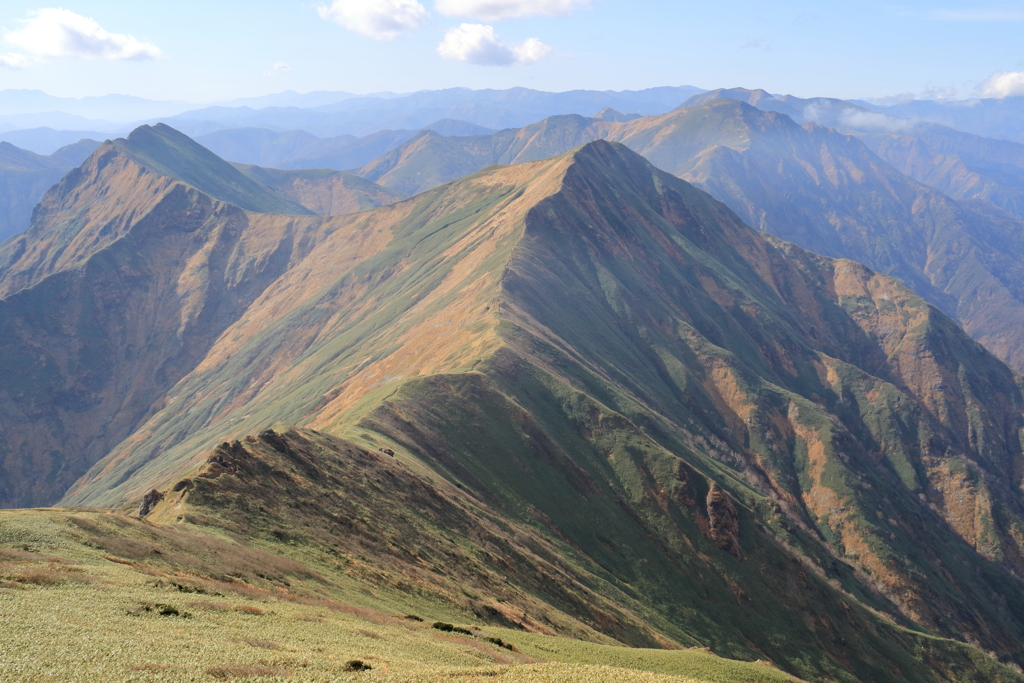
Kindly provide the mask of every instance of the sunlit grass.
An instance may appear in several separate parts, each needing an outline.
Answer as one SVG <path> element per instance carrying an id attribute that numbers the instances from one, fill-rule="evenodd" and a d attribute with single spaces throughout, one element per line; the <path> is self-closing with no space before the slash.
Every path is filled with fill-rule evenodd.
<path id="1" fill-rule="evenodd" d="M 0 681 L 69 682 L 263 680 L 318 681 L 460 681 L 557 682 L 784 681 L 790 678 L 768 667 L 725 660 L 701 651 L 662 651 L 622 648 L 482 626 L 468 616 L 439 610 L 433 613 L 429 602 L 409 603 L 393 612 L 366 606 L 366 593 L 359 592 L 361 607 L 345 601 L 347 589 L 338 588 L 333 600 L 304 597 L 298 584 L 291 590 L 262 590 L 245 585 L 156 571 L 152 566 L 127 563 L 83 542 L 81 527 L 68 521 L 69 513 L 53 511 L 4 511 L 0 517 Z M 443 632 L 430 625 L 438 618 L 452 619 L 470 634 Z M 124 525 L 125 538 L 151 531 L 141 522 Z M 514 652 L 486 640 L 489 636 L 514 644 Z M 379 599 L 380 607 L 401 607 L 393 596 Z M 347 671 L 355 659 L 372 668 L 359 672 Z M 102 513 L 76 513 L 103 523 Z M 423 622 L 405 616 L 421 610 Z"/>

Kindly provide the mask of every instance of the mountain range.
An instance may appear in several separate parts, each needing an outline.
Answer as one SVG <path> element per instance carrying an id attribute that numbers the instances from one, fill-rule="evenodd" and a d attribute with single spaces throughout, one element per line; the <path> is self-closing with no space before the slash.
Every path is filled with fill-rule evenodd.
<path id="1" fill-rule="evenodd" d="M 763 110 L 782 112 L 800 124 L 813 122 L 856 136 L 881 158 L 900 171 L 959 200 L 979 200 L 987 202 L 1019 218 L 1024 218 L 1021 199 L 1024 194 L 1024 145 L 1004 140 L 991 139 L 920 119 L 899 117 L 867 108 L 856 103 L 828 98 L 803 99 L 790 96 L 774 96 L 764 91 L 737 88 L 715 90 L 692 97 L 683 106 L 697 105 L 718 97 L 739 100 Z"/>
<path id="2" fill-rule="evenodd" d="M 1024 252 L 1022 221 L 994 203 L 975 196 L 962 203 L 901 173 L 871 151 L 859 135 L 846 135 L 811 122 L 800 125 L 783 112 L 762 111 L 736 99 L 702 96 L 667 114 L 618 122 L 574 116 L 552 117 L 520 129 L 509 129 L 487 136 L 447 137 L 426 131 L 357 171 L 359 175 L 409 195 L 495 164 L 513 164 L 548 157 L 595 139 L 618 140 L 660 167 L 701 187 L 736 211 L 748 224 L 822 254 L 853 259 L 898 278 L 958 320 L 977 339 L 1017 369 L 1024 368 L 1019 332 L 1024 320 L 1017 265 Z M 1013 208 L 1011 191 L 990 198 Z"/>
<path id="3" fill-rule="evenodd" d="M 0 248 L 0 342 L 7 372 L 0 376 L 3 505 L 136 507 L 155 529 L 213 529 L 321 566 L 345 566 L 349 579 L 439 601 L 483 623 L 643 647 L 706 647 L 730 659 L 763 660 L 811 681 L 1019 681 L 1023 623 L 1024 508 L 1019 491 L 1024 398 L 1016 375 L 944 314 L 896 280 L 850 260 L 821 256 L 749 227 L 728 206 L 616 142 L 597 140 L 536 162 L 520 158 L 546 144 L 541 136 L 520 136 L 516 165 L 495 166 L 377 209 L 328 217 L 314 215 L 303 182 L 365 194 L 353 203 L 380 201 L 373 184 L 345 185 L 345 176 L 234 167 L 168 126 L 154 126 L 104 144 L 46 194 L 27 233 Z M 777 125 L 792 148 L 806 131 L 827 148 L 836 134 L 719 98 L 672 114 L 676 130 L 709 118 L 757 150 L 751 130 Z M 142 569 L 162 559 L 96 530 L 91 543 Z M 647 139 L 647 154 L 668 153 L 650 119 L 634 119 L 628 142 Z"/>
<path id="4" fill-rule="evenodd" d="M 28 227 L 0 245 L 0 503 L 0 517 L 0 591 L 16 606 L 10 648 L 17 667 L 76 659 L 89 676 L 157 670 L 168 676 L 336 678 L 345 674 L 325 651 L 336 612 L 366 644 L 358 664 L 410 679 L 676 681 L 630 677 L 643 670 L 703 681 L 1024 681 L 1024 382 L 1022 148 L 926 121 L 899 119 L 870 103 L 786 96 L 739 88 L 695 93 L 672 89 L 619 93 L 454 90 L 409 96 L 283 93 L 253 119 L 354 122 L 371 111 L 375 129 L 226 128 L 238 107 L 204 112 L 197 140 L 164 123 L 138 126 L 125 139 L 80 142 L 46 157 L 0 142 L 0 178 L 13 188 L 9 224 Z M 84 618 L 136 636 L 99 668 L 84 653 L 103 633 Z M 628 666 L 620 670 L 514 676 L 551 661 Z M 218 647 L 247 663 L 217 664 L 208 654 Z M 140 643 L 154 669 L 137 669 Z M 594 115 L 546 114 L 563 106 Z"/>

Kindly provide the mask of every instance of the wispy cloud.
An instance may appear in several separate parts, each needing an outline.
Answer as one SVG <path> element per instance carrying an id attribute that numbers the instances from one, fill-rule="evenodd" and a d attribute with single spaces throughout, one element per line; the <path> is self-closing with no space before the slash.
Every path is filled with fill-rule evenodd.
<path id="1" fill-rule="evenodd" d="M 262 73 L 266 77 L 276 77 L 280 75 L 291 71 L 292 67 L 284 62 L 280 61 L 275 63 L 271 69 Z"/>
<path id="2" fill-rule="evenodd" d="M 318 12 L 322 19 L 332 21 L 347 29 L 378 40 L 392 40 L 424 25 L 429 16 L 425 7 L 416 0 L 334 0 L 331 4 L 318 7 Z"/>
<path id="3" fill-rule="evenodd" d="M 16 53 L 0 54 L 0 66 L 11 69 L 24 69 L 31 65 L 31 61 L 26 56 Z"/>
<path id="4" fill-rule="evenodd" d="M 865 131 L 897 133 L 912 131 L 919 123 L 916 119 L 909 119 L 890 116 L 882 113 L 850 108 L 842 111 L 839 118 L 840 123 L 855 129 Z"/>
<path id="5" fill-rule="evenodd" d="M 517 46 L 506 46 L 495 33 L 493 27 L 487 25 L 463 23 L 447 32 L 443 41 L 437 48 L 437 52 L 442 58 L 460 61 L 483 66 L 505 66 L 530 64 L 547 56 L 552 49 L 535 38 L 531 38 Z"/>
<path id="6" fill-rule="evenodd" d="M 434 6 L 437 11 L 446 16 L 467 18 L 490 22 L 508 19 L 542 15 L 549 16 L 565 16 L 578 9 L 589 7 L 593 0 L 436 0 Z"/>
<path id="7" fill-rule="evenodd" d="M 979 86 L 979 94 L 983 97 L 1001 99 L 1014 96 L 1024 96 L 1024 71 L 1004 71 L 992 75 Z"/>
<path id="8" fill-rule="evenodd" d="M 948 21 L 973 22 L 991 22 L 1024 21 L 1024 11 L 993 9 L 988 10 L 978 9 L 964 9 L 962 10 L 935 10 L 929 13 L 928 17 L 935 20 Z"/>
<path id="9" fill-rule="evenodd" d="M 766 43 L 763 38 L 749 38 L 741 47 L 741 49 L 751 49 L 768 51 L 771 50 L 771 46 Z"/>
<path id="10" fill-rule="evenodd" d="M 94 20 L 61 8 L 45 8 L 31 12 L 28 20 L 22 20 L 21 28 L 11 31 L 5 31 L 4 38 L 7 42 L 38 58 L 61 57 L 84 59 L 127 60 L 142 61 L 160 59 L 163 55 L 159 48 L 153 44 L 140 41 L 130 35 L 109 33 Z"/>

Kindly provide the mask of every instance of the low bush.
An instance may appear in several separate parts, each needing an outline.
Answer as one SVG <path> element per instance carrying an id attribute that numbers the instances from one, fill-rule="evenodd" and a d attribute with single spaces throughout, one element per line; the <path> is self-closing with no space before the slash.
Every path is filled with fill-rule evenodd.
<path id="1" fill-rule="evenodd" d="M 442 631 L 446 632 L 450 632 L 454 631 L 455 627 L 451 624 L 443 622 L 435 622 L 432 624 L 432 628 Z"/>
<path id="2" fill-rule="evenodd" d="M 504 642 L 502 639 L 494 637 L 487 637 L 486 640 L 491 643 L 503 648 L 507 649 L 511 651 L 515 648 L 509 643 Z"/>
<path id="3" fill-rule="evenodd" d="M 140 616 L 145 613 L 153 613 L 162 616 L 171 616 L 183 618 L 193 618 L 190 613 L 183 611 L 172 605 L 160 603 L 140 603 L 128 608 L 125 612 L 131 616 Z"/>
<path id="4" fill-rule="evenodd" d="M 350 660 L 344 666 L 343 670 L 349 672 L 358 672 L 371 670 L 373 667 L 360 660 Z"/>

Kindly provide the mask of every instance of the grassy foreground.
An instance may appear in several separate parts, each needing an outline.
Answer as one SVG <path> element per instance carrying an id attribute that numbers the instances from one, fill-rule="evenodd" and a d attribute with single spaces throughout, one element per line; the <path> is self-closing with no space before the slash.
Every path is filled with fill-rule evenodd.
<path id="1" fill-rule="evenodd" d="M 309 567 L 290 558 L 194 528 L 154 526 L 119 513 L 74 510 L 21 510 L 0 512 L 0 681 L 204 681 L 235 679 L 310 681 L 363 680 L 367 681 L 632 682 L 708 681 L 716 683 L 793 681 L 768 665 L 731 661 L 700 650 L 652 650 L 628 648 L 479 625 L 472 617 L 426 598 L 412 598 L 351 581 L 340 568 Z M 152 561 L 136 559 L 145 543 L 153 544 Z M 434 629 L 434 621 L 449 622 L 463 632 Z M 353 672 L 355 659 L 372 668 Z"/>

